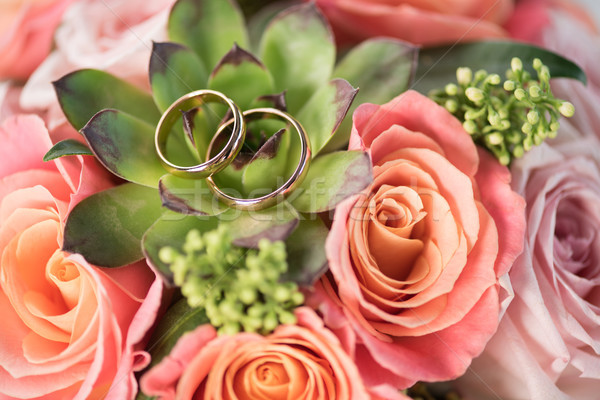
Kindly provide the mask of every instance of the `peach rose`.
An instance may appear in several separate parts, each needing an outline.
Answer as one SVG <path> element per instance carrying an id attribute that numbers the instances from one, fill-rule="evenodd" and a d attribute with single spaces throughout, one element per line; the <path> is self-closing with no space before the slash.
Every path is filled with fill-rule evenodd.
<path id="1" fill-rule="evenodd" d="M 50 52 L 54 32 L 64 11 L 73 0 L 12 0 L 0 2 L 0 55 L 0 79 L 9 78 L 26 79 Z"/>
<path id="2" fill-rule="evenodd" d="M 558 135 L 558 142 L 535 149 L 520 160 L 511 168 L 514 178 L 513 187 L 527 199 L 527 225 L 523 255 L 519 256 L 509 274 L 514 292 L 514 298 L 507 310 L 498 330 L 481 356 L 474 361 L 469 373 L 458 382 L 458 387 L 468 399 L 479 400 L 495 399 L 528 400 L 598 400 L 600 384 L 600 142 L 594 137 L 582 138 L 568 121 L 564 121 Z"/>
<path id="3" fill-rule="evenodd" d="M 513 5 L 513 0 L 431 0 L 427 1 L 411 0 L 315 0 L 332 25 L 336 36 L 336 41 L 341 45 L 352 44 L 371 37 L 382 36 L 394 37 L 416 44 L 427 45 L 452 44 L 458 41 L 505 37 L 506 33 L 501 27 L 511 13 Z"/>
<path id="4" fill-rule="evenodd" d="M 363 104 L 355 112 L 350 148 L 368 150 L 372 158 L 374 181 L 363 193 L 345 201 L 337 207 L 326 245 L 330 274 L 322 279 L 316 294 L 308 301 L 323 313 L 327 326 L 334 330 L 349 348 L 353 348 L 357 363 L 367 385 L 393 385 L 404 389 L 419 380 L 430 381 L 452 379 L 464 373 L 472 358 L 478 355 L 497 328 L 503 295 L 498 278 L 506 273 L 521 250 L 524 227 L 524 200 L 509 188 L 510 173 L 487 152 L 478 150 L 457 119 L 427 98 L 413 91 L 408 91 L 383 106 Z"/>
<path id="5" fill-rule="evenodd" d="M 96 191 L 111 186 L 105 174 L 90 157 L 76 157 L 44 163 L 42 157 L 51 145 L 48 133 L 41 119 L 33 115 L 19 115 L 8 118 L 0 127 L 0 250 L 0 337 L 0 397 L 14 399 L 130 399 L 138 389 L 132 372 L 145 366 L 149 358 L 140 344 L 154 320 L 161 300 L 162 283 L 143 262 L 116 269 L 100 269 L 89 264 L 79 255 L 70 255 L 61 251 L 63 224 L 68 211 L 81 199 Z"/>
<path id="6" fill-rule="evenodd" d="M 163 400 L 200 398 L 205 399 L 248 399 L 252 398 L 277 399 L 344 399 L 380 399 L 374 394 L 369 394 L 364 386 L 352 359 L 342 348 L 337 338 L 323 326 L 322 322 L 312 310 L 305 307 L 296 310 L 298 325 L 282 325 L 266 337 L 250 333 L 242 333 L 232 336 L 217 336 L 214 328 L 209 325 L 203 325 L 181 337 L 169 355 L 141 378 L 141 386 L 144 393 L 155 396 Z M 388 399 L 408 399 L 399 392 L 389 393 Z"/>
<path id="7" fill-rule="evenodd" d="M 174 0 L 105 0 L 101 1 L 91 0 L 82 0 L 73 4 L 64 15 L 61 25 L 56 33 L 56 48 L 32 75 L 24 88 L 21 100 L 22 106 L 26 109 L 45 109 L 52 106 L 57 106 L 55 95 L 51 82 L 77 69 L 92 68 L 104 70 L 139 86 L 148 87 L 148 64 L 152 48 L 152 41 L 165 41 L 167 20 L 169 12 Z"/>

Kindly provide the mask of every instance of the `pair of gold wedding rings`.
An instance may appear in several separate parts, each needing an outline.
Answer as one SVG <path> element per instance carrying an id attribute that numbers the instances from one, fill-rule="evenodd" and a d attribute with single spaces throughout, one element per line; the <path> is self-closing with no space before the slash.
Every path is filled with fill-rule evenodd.
<path id="1" fill-rule="evenodd" d="M 309 139 L 305 131 L 299 122 L 287 113 L 274 108 L 256 108 L 242 112 L 236 104 L 222 93 L 217 91 L 205 89 L 191 92 L 177 99 L 163 114 L 157 126 L 155 134 L 155 144 L 156 152 L 163 167 L 170 173 L 179 177 L 191 179 L 206 179 L 209 188 L 215 196 L 229 207 L 244 210 L 258 210 L 270 207 L 283 200 L 300 185 L 306 175 L 311 157 L 311 149 Z M 214 182 L 213 175 L 221 171 L 233 162 L 243 147 L 246 136 L 246 123 L 261 118 L 279 118 L 286 122 L 299 134 L 301 148 L 301 153 L 297 167 L 285 183 L 272 192 L 256 198 L 243 198 L 235 197 L 224 192 Z M 220 103 L 226 105 L 230 110 L 232 117 L 219 125 L 208 146 L 205 161 L 197 165 L 187 166 L 176 165 L 167 159 L 167 140 L 176 121 L 181 118 L 182 113 L 199 107 L 207 103 Z M 231 126 L 231 135 L 225 144 L 216 155 L 212 156 L 214 144 L 224 131 Z"/>

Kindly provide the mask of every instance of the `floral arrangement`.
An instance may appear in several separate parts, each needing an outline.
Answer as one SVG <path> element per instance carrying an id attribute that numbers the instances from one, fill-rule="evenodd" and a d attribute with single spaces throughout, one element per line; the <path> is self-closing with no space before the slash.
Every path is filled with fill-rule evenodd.
<path id="1" fill-rule="evenodd" d="M 0 5 L 0 303 L 5 322 L 0 328 L 0 399 L 478 399 L 598 399 L 600 382 L 600 82 L 595 65 L 600 53 L 598 29 L 584 9 L 562 0 L 411 1 L 321 0 L 304 2 L 212 0 L 47 0 L 36 2 L 22 0 Z"/>

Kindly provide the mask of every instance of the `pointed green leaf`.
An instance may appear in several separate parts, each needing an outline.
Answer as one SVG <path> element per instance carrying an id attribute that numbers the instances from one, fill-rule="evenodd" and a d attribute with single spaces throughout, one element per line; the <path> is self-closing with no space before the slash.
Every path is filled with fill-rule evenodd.
<path id="1" fill-rule="evenodd" d="M 187 215 L 183 215 L 178 213 L 167 211 L 147 230 L 142 239 L 142 250 L 149 263 L 160 273 L 169 285 L 173 285 L 172 277 L 172 273 L 168 265 L 164 263 L 159 259 L 158 254 L 161 248 L 168 246 L 174 247 L 180 249 L 185 241 L 187 233 L 192 229 L 196 229 L 202 233 L 211 230 L 216 229 L 218 225 L 218 219 L 214 217 L 200 217 Z"/>
<path id="2" fill-rule="evenodd" d="M 273 18 L 286 9 L 290 7 L 293 2 L 287 1 L 275 1 L 270 4 L 266 5 L 263 4 L 262 8 L 249 17 L 247 24 L 251 47 L 252 51 L 258 53 L 261 38 L 266 28 Z M 249 0 L 246 2 L 251 2 L 256 0 Z"/>
<path id="3" fill-rule="evenodd" d="M 236 44 L 220 61 L 211 74 L 208 85 L 209 88 L 224 93 L 234 101 L 243 110 L 247 110 L 255 98 L 264 95 L 269 94 L 273 92 L 273 81 L 269 71 L 265 68 L 263 64 L 250 53 L 240 48 Z"/>
<path id="4" fill-rule="evenodd" d="M 282 129 L 269 138 L 268 140 L 254 156 L 250 163 L 245 168 L 242 177 L 242 182 L 244 186 L 244 192 L 250 195 L 252 191 L 263 190 L 267 192 L 271 192 L 284 184 L 287 179 L 286 172 L 286 166 L 290 158 L 299 159 L 299 154 L 294 155 L 289 153 L 292 133 L 287 130 Z M 258 195 L 267 194 L 263 192 Z"/>
<path id="5" fill-rule="evenodd" d="M 166 42 L 167 43 L 154 43 L 150 63 L 149 72 L 151 85 L 155 102 L 160 110 L 164 112 L 173 102 L 185 94 L 200 89 L 206 88 L 208 74 L 204 65 L 196 53 L 186 47 L 179 44 Z"/>
<path id="6" fill-rule="evenodd" d="M 231 209 L 219 216 L 220 222 L 228 227 L 233 237 L 235 246 L 256 248 L 260 239 L 266 238 L 272 241 L 281 240 L 285 240 L 297 226 L 299 219 L 298 213 L 289 203 L 284 201 L 273 207 L 264 210 L 256 211 L 242 211 L 235 209 Z"/>
<path id="7" fill-rule="evenodd" d="M 286 246 L 288 267 L 288 272 L 281 277 L 281 281 L 292 281 L 297 283 L 302 286 L 311 286 L 327 269 L 327 257 L 325 251 L 325 241 L 329 232 L 322 220 L 315 215 L 310 215 L 316 219 L 301 220 L 296 230 L 286 239 Z"/>
<path id="8" fill-rule="evenodd" d="M 552 78 L 570 78 L 579 80 L 585 84 L 587 80 L 584 72 L 579 66 L 555 53 L 539 47 L 523 43 L 506 41 L 481 41 L 454 45 L 450 47 L 446 46 L 422 49 L 419 55 L 419 60 L 415 84 L 415 89 L 425 94 L 434 89 L 442 88 L 448 83 L 456 81 L 456 70 L 460 67 L 468 67 L 475 71 L 479 69 L 484 69 L 490 73 L 496 73 L 503 77 L 510 66 L 510 60 L 514 57 L 518 57 L 522 60 L 524 69 L 528 70 L 535 78 L 536 74 L 532 67 L 533 58 L 539 58 L 548 67 Z"/>
<path id="9" fill-rule="evenodd" d="M 353 86 L 359 88 L 358 94 L 339 129 L 326 146 L 323 153 L 342 148 L 348 142 L 352 125 L 352 115 L 355 109 L 362 103 L 384 104 L 406 90 L 411 83 L 415 73 L 418 53 L 418 48 L 400 40 L 385 38 L 378 38 L 365 41 L 351 50 L 336 67 L 333 76 L 345 79 Z"/>
<path id="10" fill-rule="evenodd" d="M 335 79 L 318 89 L 297 115 L 297 119 L 301 122 L 309 137 L 312 148 L 313 158 L 329 140 L 340 124 L 346 115 L 358 91 L 351 86 L 348 82 L 342 79 Z"/>
<path id="11" fill-rule="evenodd" d="M 204 64 L 206 71 L 211 71 L 219 61 L 236 42 L 242 47 L 248 47 L 248 38 L 242 13 L 234 2 L 228 0 L 178 0 L 171 9 L 168 25 L 169 38 L 173 41 L 185 44 L 199 55 Z"/>
<path id="12" fill-rule="evenodd" d="M 170 307 L 165 314 L 159 321 L 146 347 L 151 356 L 151 362 L 147 369 L 149 369 L 158 364 L 163 358 L 169 354 L 181 336 L 187 332 L 194 330 L 198 326 L 208 323 L 208 319 L 205 314 L 203 308 L 191 308 L 187 303 L 187 299 L 182 298 Z"/>
<path id="13" fill-rule="evenodd" d="M 218 215 L 229 209 L 212 194 L 204 179 L 186 179 L 167 174 L 161 178 L 159 185 L 160 196 L 164 207 L 181 214 L 194 215 Z"/>
<path id="14" fill-rule="evenodd" d="M 84 144 L 76 140 L 72 139 L 67 139 L 59 142 L 54 145 L 43 157 L 43 161 L 48 161 L 65 156 L 74 155 L 93 155 L 92 151 Z"/>
<path id="15" fill-rule="evenodd" d="M 261 58 L 273 76 L 275 85 L 275 91 L 287 91 L 287 101 L 290 112 L 294 115 L 318 88 L 324 85 L 329 81 L 335 61 L 335 47 L 332 34 L 327 23 L 314 4 L 310 3 L 291 8 L 278 15 L 268 26 L 261 40 L 260 49 Z"/>
<path id="16" fill-rule="evenodd" d="M 373 179 L 370 157 L 366 152 L 358 151 L 342 151 L 328 154 L 316 158 L 311 165 L 307 177 L 297 190 L 291 196 L 289 200 L 298 211 L 308 213 L 317 213 L 332 209 L 340 202 L 346 198 L 361 191 L 371 183 Z"/>
<path id="17" fill-rule="evenodd" d="M 160 163 L 154 147 L 154 130 L 152 126 L 143 121 L 125 113 L 115 110 L 103 110 L 95 115 L 81 131 L 97 158 L 105 167 L 116 175 L 132 182 L 156 188 L 160 177 L 165 174 L 165 170 Z"/>
<path id="18" fill-rule="evenodd" d="M 116 267 L 129 264 L 143 258 L 141 246 L 141 239 L 144 233 L 163 212 L 157 190 L 143 186 L 130 183 L 122 185 L 97 193 L 81 201 L 70 213 L 65 226 L 63 250 L 74 253 L 82 254 L 90 263 L 105 267 Z"/>
<path id="19" fill-rule="evenodd" d="M 151 96 L 129 83 L 103 71 L 91 69 L 82 69 L 66 75 L 53 83 L 61 107 L 71 125 L 79 131 L 97 112 L 108 108 L 121 110 L 153 125 L 158 122 L 160 115 Z"/>

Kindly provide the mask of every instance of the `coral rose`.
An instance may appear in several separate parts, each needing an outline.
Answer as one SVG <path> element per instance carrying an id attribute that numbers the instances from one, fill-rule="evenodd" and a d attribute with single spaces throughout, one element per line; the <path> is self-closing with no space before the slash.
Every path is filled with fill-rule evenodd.
<path id="1" fill-rule="evenodd" d="M 63 223 L 68 211 L 75 203 L 88 195 L 109 185 L 104 173 L 90 158 L 76 157 L 44 163 L 42 157 L 51 145 L 48 133 L 41 119 L 34 115 L 9 117 L 0 127 L 0 232 L 0 315 L 3 322 L 0 327 L 0 397 L 14 399 L 128 399 L 133 397 L 137 389 L 133 371 L 146 366 L 148 359 L 141 343 L 156 315 L 162 294 L 162 282 L 142 263 L 111 270 L 103 270 L 89 264 L 79 255 L 70 255 L 61 251 Z"/>
<path id="2" fill-rule="evenodd" d="M 478 150 L 457 119 L 427 98 L 410 90 L 383 106 L 363 104 L 355 112 L 350 149 L 367 149 L 372 156 L 374 181 L 362 194 L 347 200 L 337 207 L 326 245 L 330 274 L 321 280 L 321 287 L 309 301 L 324 314 L 325 322 L 353 351 L 367 385 L 393 385 L 404 388 L 419 380 L 429 381 L 452 379 L 464 373 L 472 358 L 478 355 L 497 328 L 502 300 L 498 278 L 506 273 L 521 250 L 524 227 L 524 200 L 509 188 L 510 173 L 487 152 Z"/>
<path id="3" fill-rule="evenodd" d="M 509 274 L 514 292 L 514 298 L 507 310 L 498 330 L 481 357 L 475 360 L 469 373 L 459 383 L 458 387 L 468 399 L 549 400 L 597 400 L 600 386 L 600 142 L 593 137 L 583 139 L 567 121 L 563 121 L 558 138 L 560 142 L 534 149 L 512 167 L 515 189 L 524 195 L 527 202 L 527 227 L 523 254 L 519 256 Z"/>
<path id="4" fill-rule="evenodd" d="M 0 79 L 9 78 L 26 79 L 50 52 L 54 32 L 64 11 L 73 0 L 14 0 L 12 1 L 3 1 L 0 5 L 0 55 Z"/>
<path id="5" fill-rule="evenodd" d="M 341 45 L 356 43 L 369 37 L 386 36 L 398 38 L 415 44 L 434 45 L 474 39 L 505 37 L 506 33 L 501 27 L 512 11 L 513 4 L 512 0 L 456 0 L 452 1 L 442 0 L 421 1 L 409 0 L 317 0 L 316 2 L 332 25 L 336 36 L 336 41 Z"/>
<path id="6" fill-rule="evenodd" d="M 248 399 L 252 398 L 277 399 L 354 399 L 358 400 L 380 398 L 368 395 L 352 359 L 345 353 L 336 337 L 324 327 L 322 322 L 312 310 L 305 307 L 296 310 L 298 325 L 281 325 L 271 334 L 266 337 L 251 333 L 242 333 L 232 336 L 216 336 L 216 331 L 211 325 L 203 325 L 181 337 L 169 355 L 141 378 L 141 387 L 146 394 L 158 396 L 163 400 L 200 398 L 205 399 Z M 405 399 L 400 393 L 393 393 L 391 398 Z"/>

